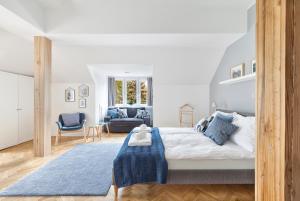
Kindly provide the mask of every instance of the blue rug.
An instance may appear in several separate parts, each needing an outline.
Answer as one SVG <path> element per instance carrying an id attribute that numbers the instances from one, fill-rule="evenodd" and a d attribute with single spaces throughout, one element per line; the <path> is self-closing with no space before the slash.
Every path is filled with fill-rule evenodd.
<path id="1" fill-rule="evenodd" d="M 38 170 L 26 176 L 18 182 L 0 192 L 0 196 L 94 196 L 107 195 L 109 189 L 112 183 L 112 174 L 113 160 L 117 154 L 122 144 L 84 144 L 75 146 L 74 148 L 56 159 L 50 162 Z"/>

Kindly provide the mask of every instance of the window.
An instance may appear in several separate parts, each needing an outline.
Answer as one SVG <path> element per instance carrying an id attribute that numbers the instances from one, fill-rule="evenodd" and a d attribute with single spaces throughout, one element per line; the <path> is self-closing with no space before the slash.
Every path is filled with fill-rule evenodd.
<path id="1" fill-rule="evenodd" d="M 140 81 L 140 100 L 141 104 L 147 104 L 147 90 L 148 90 L 147 86 L 147 82 L 144 80 L 142 81 Z"/>
<path id="2" fill-rule="evenodd" d="M 122 104 L 123 102 L 123 81 L 121 80 L 117 80 L 115 81 L 116 93 L 116 104 Z"/>
<path id="3" fill-rule="evenodd" d="M 136 92 L 137 87 L 136 85 L 137 81 L 135 80 L 127 80 L 127 85 L 126 89 L 127 97 L 127 104 L 132 105 L 137 103 L 137 90 Z"/>
<path id="4" fill-rule="evenodd" d="M 147 103 L 147 95 L 148 91 L 147 84 L 147 80 L 144 78 L 135 79 L 129 78 L 116 78 L 115 84 L 116 88 L 116 105 L 136 105 L 134 104 L 141 105 L 146 105 Z"/>

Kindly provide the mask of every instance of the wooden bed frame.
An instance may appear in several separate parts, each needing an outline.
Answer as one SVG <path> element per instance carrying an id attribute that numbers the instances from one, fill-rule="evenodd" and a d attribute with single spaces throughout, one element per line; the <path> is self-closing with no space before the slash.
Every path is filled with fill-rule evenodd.
<path id="1" fill-rule="evenodd" d="M 168 170 L 167 184 L 255 184 L 255 170 L 249 169 L 241 170 L 243 169 L 239 170 Z M 118 199 L 118 192 L 119 188 L 115 184 L 114 172 L 112 169 L 112 184 L 114 187 L 114 192 L 115 196 L 114 197 L 115 201 L 119 200 Z M 255 113 L 243 112 L 238 111 L 237 113 L 243 116 L 255 116 Z M 217 109 L 215 110 L 228 113 L 232 113 L 237 111 L 223 109 Z"/>

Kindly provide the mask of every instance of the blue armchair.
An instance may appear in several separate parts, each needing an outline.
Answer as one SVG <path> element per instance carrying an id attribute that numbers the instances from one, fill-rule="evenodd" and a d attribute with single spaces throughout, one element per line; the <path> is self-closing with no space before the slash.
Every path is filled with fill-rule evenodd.
<path id="1" fill-rule="evenodd" d="M 56 143 L 57 145 L 60 138 L 61 140 L 61 137 L 62 133 L 71 132 L 83 132 L 85 142 L 86 140 L 85 123 L 86 123 L 85 114 L 83 113 L 75 113 L 71 114 L 67 114 L 72 117 L 72 116 L 78 119 L 78 116 L 76 115 L 79 115 L 79 122 L 78 124 L 66 125 L 63 119 L 63 114 L 60 114 L 57 122 L 56 123 L 58 127 L 58 131 L 56 137 Z"/>

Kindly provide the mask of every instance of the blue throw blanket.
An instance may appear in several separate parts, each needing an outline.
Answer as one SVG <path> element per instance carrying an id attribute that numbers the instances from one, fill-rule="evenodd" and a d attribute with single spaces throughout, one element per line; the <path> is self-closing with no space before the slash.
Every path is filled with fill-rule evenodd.
<path id="1" fill-rule="evenodd" d="M 119 187 L 123 187 L 128 186 L 139 183 L 146 183 L 153 182 L 157 183 L 162 184 L 166 183 L 167 178 L 168 166 L 165 156 L 164 151 L 164 147 L 158 128 L 152 128 L 152 146 L 139 146 L 129 147 L 128 142 L 132 134 L 131 132 L 125 140 L 117 156 L 114 161 L 113 167 L 114 172 L 115 184 Z"/>

